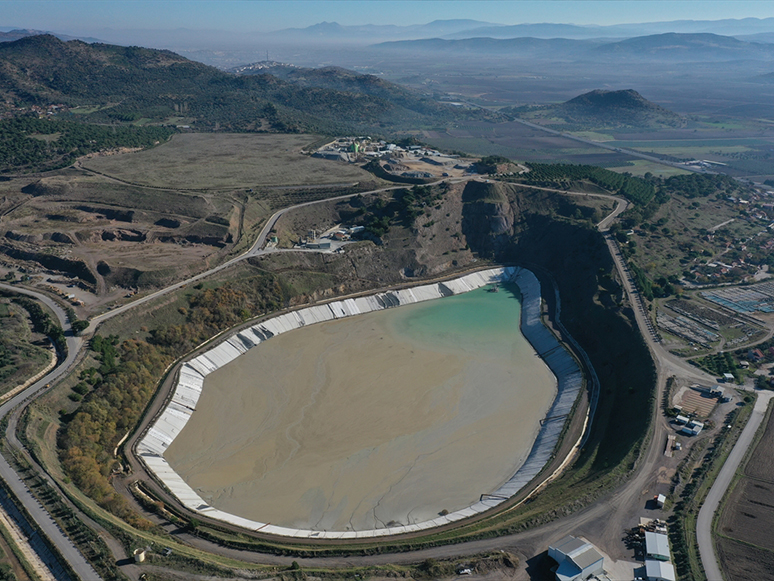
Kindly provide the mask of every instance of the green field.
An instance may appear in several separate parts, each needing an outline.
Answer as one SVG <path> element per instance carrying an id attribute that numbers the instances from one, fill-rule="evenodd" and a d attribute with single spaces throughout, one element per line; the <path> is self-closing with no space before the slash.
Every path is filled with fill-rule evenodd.
<path id="1" fill-rule="evenodd" d="M 586 139 L 602 142 L 610 141 L 614 141 L 615 139 L 613 135 L 594 131 L 578 131 L 574 132 L 569 132 L 573 135 Z"/>
<path id="2" fill-rule="evenodd" d="M 606 168 L 620 173 L 629 173 L 635 176 L 643 176 L 647 173 L 662 177 L 669 177 L 675 175 L 681 175 L 690 173 L 690 172 L 673 167 L 660 164 L 644 160 L 636 160 L 631 162 L 626 166 L 610 167 Z"/>
<path id="3" fill-rule="evenodd" d="M 373 180 L 373 176 L 355 165 L 313 158 L 302 153 L 303 148 L 320 140 L 319 136 L 297 135 L 213 134 L 178 134 L 168 143 L 147 151 L 95 158 L 83 162 L 84 167 L 134 184 L 175 189 L 205 190 L 348 183 Z"/>

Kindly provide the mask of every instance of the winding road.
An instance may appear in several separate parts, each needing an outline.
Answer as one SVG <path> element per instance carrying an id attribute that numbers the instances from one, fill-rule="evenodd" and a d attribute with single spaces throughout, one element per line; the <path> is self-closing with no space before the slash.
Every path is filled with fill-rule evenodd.
<path id="1" fill-rule="evenodd" d="M 427 558 L 451 557 L 501 549 L 532 556 L 544 550 L 546 539 L 558 538 L 567 534 L 577 534 L 603 526 L 619 532 L 626 527 L 627 508 L 640 501 L 643 491 L 647 489 L 662 461 L 662 449 L 668 427 L 658 406 L 654 406 L 652 419 L 653 429 L 649 446 L 639 461 L 632 477 L 612 494 L 571 515 L 515 535 L 439 547 L 402 554 L 388 554 L 357 558 L 295 558 L 304 566 L 328 566 L 363 564 L 413 563 Z M 659 342 L 646 311 L 635 306 L 642 304 L 617 244 L 608 231 L 611 224 L 629 206 L 625 200 L 612 195 L 579 193 L 518 184 L 565 195 L 604 198 L 615 201 L 616 207 L 597 225 L 607 242 L 627 295 L 634 308 L 636 320 L 656 363 L 658 378 L 656 401 L 660 402 L 667 376 L 677 375 L 699 381 L 713 381 L 710 377 L 668 353 Z M 406 186 L 392 186 L 369 191 L 300 204 L 277 211 L 268 219 L 251 247 L 242 254 L 200 274 L 155 292 L 93 318 L 86 333 L 91 333 L 104 321 L 227 268 L 245 259 L 267 253 L 262 248 L 271 229 L 284 214 L 301 207 L 398 189 Z M 99 579 L 98 575 L 35 499 L 7 462 L 0 455 L 0 475 L 80 578 L 86 580 Z M 68 354 L 65 360 L 49 374 L 0 406 L 0 420 L 20 404 L 42 393 L 51 383 L 69 372 L 84 344 L 81 339 L 72 335 L 65 312 L 52 300 L 43 294 L 10 285 L 0 284 L 1 288 L 36 298 L 53 310 L 67 335 Z M 218 547 L 219 554 L 253 562 L 282 565 L 290 565 L 291 558 Z M 183 535 L 181 539 L 203 549 L 212 549 L 205 540 Z M 6 434 L 11 445 L 19 445 L 12 429 Z M 752 420 L 743 433 L 756 432 Z M 708 506 L 710 520 L 714 509 Z M 741 437 L 734 454 L 743 441 Z M 743 455 L 746 445 L 738 454 Z"/>
<path id="2" fill-rule="evenodd" d="M 3 456 L 0 454 L 0 475 L 11 491 L 77 575 L 83 580 L 99 579 L 97 573 L 55 522 L 51 516 L 32 494 Z M 0 288 L 35 298 L 53 311 L 65 333 L 68 353 L 65 359 L 47 375 L 10 399 L 0 406 L 0 421 L 20 404 L 41 394 L 55 381 L 70 371 L 83 345 L 83 340 L 73 335 L 66 313 L 57 303 L 47 296 L 30 290 L 6 284 L 0 284 Z M 5 435 L 9 444 L 17 449 L 21 446 L 16 437 L 15 422 L 11 421 Z"/>

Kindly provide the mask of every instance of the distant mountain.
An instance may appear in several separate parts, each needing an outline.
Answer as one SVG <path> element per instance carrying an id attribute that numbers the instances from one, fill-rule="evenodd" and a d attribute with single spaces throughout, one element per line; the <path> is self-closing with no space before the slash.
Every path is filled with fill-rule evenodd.
<path id="1" fill-rule="evenodd" d="M 78 37 L 60 34 L 47 31 L 43 31 L 31 29 L 14 29 L 7 31 L 0 31 L 0 42 L 11 42 L 26 37 L 47 34 L 51 34 L 64 41 L 77 39 L 86 42 L 99 42 L 98 39 L 90 37 Z"/>
<path id="2" fill-rule="evenodd" d="M 762 43 L 774 44 L 774 31 L 770 32 L 759 33 L 748 35 L 736 35 L 735 37 L 741 40 L 749 42 Z"/>
<path id="3" fill-rule="evenodd" d="M 615 91 L 595 90 L 576 97 L 558 106 L 555 110 L 569 120 L 582 120 L 594 122 L 608 122 L 612 121 L 616 124 L 644 127 L 656 125 L 663 125 L 676 126 L 682 123 L 681 117 L 675 113 L 656 104 L 646 99 L 635 90 L 628 89 Z"/>
<path id="4" fill-rule="evenodd" d="M 774 33 L 774 18 L 744 18 L 746 19 L 702 20 L 687 20 L 621 24 L 601 26 L 597 25 L 580 25 L 552 23 L 537 23 L 479 27 L 461 30 L 443 36 L 450 39 L 489 37 L 502 39 L 522 37 L 588 39 L 603 38 L 627 38 L 666 33 L 709 33 L 728 36 L 751 35 L 765 33 Z"/>
<path id="5" fill-rule="evenodd" d="M 426 24 L 401 26 L 395 25 L 342 25 L 336 22 L 323 22 L 304 28 L 291 28 L 268 33 L 262 36 L 275 41 L 308 43 L 313 42 L 338 42 L 342 43 L 355 42 L 375 42 L 383 40 L 415 39 L 442 36 L 480 27 L 497 28 L 497 24 L 465 19 L 454 19 L 450 20 L 436 20 Z"/>
<path id="6" fill-rule="evenodd" d="M 308 88 L 320 88 L 344 92 L 352 92 L 378 98 L 424 114 L 435 115 L 448 110 L 448 105 L 439 103 L 432 99 L 373 75 L 363 75 L 340 67 L 304 68 L 278 63 L 273 66 L 262 66 L 266 63 L 256 63 L 252 65 L 237 67 L 231 71 L 245 75 L 270 75 L 297 86 Z"/>
<path id="7" fill-rule="evenodd" d="M 445 52 L 451 54 L 507 55 L 516 58 L 532 58 L 558 60 L 581 60 L 607 62 L 611 60 L 642 61 L 687 62 L 699 61 L 717 62 L 746 59 L 757 60 L 774 60 L 774 44 L 747 42 L 731 37 L 705 33 L 667 33 L 638 37 L 612 42 L 607 39 L 584 39 L 552 38 L 548 39 L 528 37 L 504 39 L 484 38 L 474 38 L 454 40 L 435 38 L 431 39 L 396 41 L 381 43 L 374 46 L 384 51 L 425 52 Z"/>
<path id="8" fill-rule="evenodd" d="M 748 79 L 752 82 L 770 84 L 774 84 L 774 72 L 754 77 L 752 79 Z"/>
<path id="9" fill-rule="evenodd" d="M 562 118 L 568 125 L 586 128 L 610 128 L 631 127 L 642 128 L 679 127 L 685 122 L 679 115 L 646 99 L 635 90 L 628 89 L 615 91 L 595 90 L 578 96 L 558 105 L 516 109 L 509 111 L 519 116 L 535 120 L 546 118 Z"/>
<path id="10" fill-rule="evenodd" d="M 658 59 L 663 61 L 708 60 L 721 61 L 753 58 L 769 60 L 774 58 L 774 45 L 747 42 L 732 37 L 706 33 L 666 33 L 628 39 L 613 43 L 607 43 L 596 48 L 595 52 L 599 55 L 611 56 L 642 60 Z"/>
<path id="11" fill-rule="evenodd" d="M 483 38 L 509 39 L 525 37 L 530 37 L 544 39 L 562 38 L 567 39 L 589 39 L 607 37 L 614 37 L 623 38 L 642 34 L 642 30 L 634 27 L 611 30 L 607 27 L 595 26 L 583 26 L 568 24 L 541 23 L 537 24 L 523 24 L 479 27 L 467 29 L 444 35 L 445 39 L 460 39 Z"/>
<path id="12" fill-rule="evenodd" d="M 383 50 L 421 53 L 426 52 L 434 52 L 454 54 L 507 55 L 514 57 L 528 57 L 570 60 L 577 59 L 580 54 L 585 54 L 592 48 L 599 45 L 604 41 L 579 40 L 560 38 L 546 39 L 526 37 L 506 39 L 482 38 L 474 38 L 455 40 L 442 39 L 438 38 L 418 40 L 396 41 L 381 43 L 375 46 Z"/>
<path id="13" fill-rule="evenodd" d="M 98 110 L 79 119 L 97 122 L 128 122 L 144 119 L 159 123 L 171 118 L 186 119 L 185 124 L 204 129 L 344 132 L 357 131 L 391 131 L 466 118 L 484 118 L 491 114 L 481 111 L 465 111 L 441 104 L 377 78 L 340 69 L 317 71 L 306 70 L 302 75 L 284 80 L 270 74 L 234 75 L 187 59 L 169 51 L 69 41 L 64 43 L 49 34 L 0 44 L 0 104 L 41 105 L 62 103 L 69 106 L 88 105 Z"/>

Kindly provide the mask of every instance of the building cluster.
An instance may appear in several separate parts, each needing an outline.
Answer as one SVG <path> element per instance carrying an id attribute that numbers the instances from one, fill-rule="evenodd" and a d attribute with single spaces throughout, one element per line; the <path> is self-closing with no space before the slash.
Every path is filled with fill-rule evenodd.
<path id="1" fill-rule="evenodd" d="M 556 581 L 609 581 L 610 578 L 604 568 L 604 558 L 594 545 L 585 540 L 568 535 L 548 548 L 548 556 L 556 562 L 556 566 L 552 568 Z M 635 578 L 650 581 L 676 581 L 675 568 L 671 561 L 671 555 L 665 522 L 659 520 L 641 519 L 640 525 L 629 534 L 641 548 L 644 565 L 634 569 Z"/>
<path id="2" fill-rule="evenodd" d="M 28 107 L 8 107 L 4 109 L 0 108 L 0 119 L 8 119 L 16 117 L 27 116 L 31 115 L 40 118 L 46 118 L 70 111 L 67 105 L 59 103 L 60 104 L 36 105 L 32 105 Z"/>
<path id="3" fill-rule="evenodd" d="M 736 214 L 732 221 L 744 222 L 762 228 L 753 236 L 741 238 L 732 237 L 731 231 L 721 231 L 723 225 L 710 229 L 702 235 L 702 239 L 725 248 L 721 250 L 723 260 L 713 257 L 703 260 L 697 257 L 681 282 L 687 285 L 729 283 L 764 278 L 768 276 L 767 262 L 774 244 L 774 193 L 763 187 L 757 187 L 744 198 L 727 195 L 724 202 L 734 208 Z"/>
<path id="4" fill-rule="evenodd" d="M 373 140 L 369 137 L 340 137 L 322 146 L 314 153 L 313 157 L 352 163 L 360 163 L 375 159 L 386 172 L 407 178 L 423 178 L 446 177 L 463 172 L 472 173 L 475 166 L 468 162 L 460 160 L 459 156 L 444 154 L 434 149 L 419 145 L 402 146 L 382 140 Z"/>
<path id="5" fill-rule="evenodd" d="M 308 234 L 306 238 L 301 237 L 298 241 L 297 247 L 317 250 L 327 250 L 336 251 L 347 242 L 351 241 L 365 230 L 365 226 L 337 226 L 323 233 L 319 233 L 312 229 Z"/>
<path id="6" fill-rule="evenodd" d="M 671 562 L 671 555 L 668 538 L 665 527 L 663 527 L 663 532 L 653 532 L 647 531 L 644 533 L 645 539 L 645 578 L 649 581 L 676 581 L 675 567 Z"/>

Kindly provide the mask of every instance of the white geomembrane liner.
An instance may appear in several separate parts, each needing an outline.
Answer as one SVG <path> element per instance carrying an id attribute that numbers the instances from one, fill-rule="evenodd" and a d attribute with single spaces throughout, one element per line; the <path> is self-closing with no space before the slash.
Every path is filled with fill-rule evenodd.
<path id="1" fill-rule="evenodd" d="M 541 296 L 539 282 L 531 271 L 516 267 L 505 267 L 476 272 L 454 280 L 317 305 L 277 316 L 236 333 L 213 348 L 182 365 L 174 394 L 166 408 L 150 427 L 137 446 L 137 453 L 150 471 L 191 511 L 247 529 L 288 537 L 330 539 L 372 538 L 419 531 L 451 523 L 491 509 L 517 493 L 537 475 L 551 458 L 566 420 L 583 386 L 583 376 L 578 364 L 540 320 Z M 557 378 L 557 394 L 543 422 L 527 459 L 505 484 L 469 507 L 421 523 L 358 531 L 319 531 L 292 529 L 246 519 L 209 506 L 171 467 L 163 456 L 166 449 L 182 430 L 195 408 L 201 393 L 205 376 L 230 362 L 249 349 L 272 337 L 307 325 L 468 292 L 496 282 L 514 282 L 519 286 L 522 296 L 521 331 Z"/>

